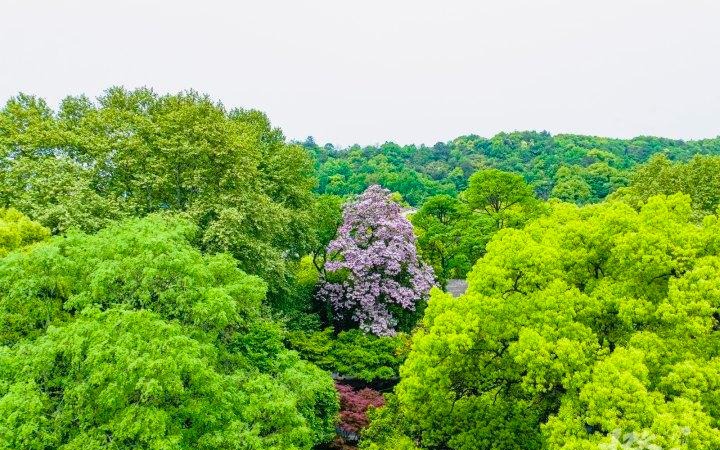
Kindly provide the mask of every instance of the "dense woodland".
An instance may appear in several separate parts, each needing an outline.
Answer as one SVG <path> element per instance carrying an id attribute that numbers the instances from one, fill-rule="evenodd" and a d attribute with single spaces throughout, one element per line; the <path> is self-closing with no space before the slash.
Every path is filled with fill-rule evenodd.
<path id="1" fill-rule="evenodd" d="M 311 137 L 301 144 L 315 156 L 320 192 L 339 195 L 358 194 L 371 184 L 380 184 L 393 191 L 399 192 L 410 205 L 419 206 L 430 196 L 444 194 L 455 196 L 467 187 L 469 177 L 480 168 L 493 168 L 522 175 L 540 199 L 556 198 L 579 204 L 598 202 L 621 186 L 627 185 L 633 168 L 660 153 L 664 154 L 672 161 L 686 161 L 697 155 L 720 155 L 720 138 L 692 141 L 684 141 L 653 137 L 642 137 L 626 140 L 577 135 L 552 135 L 546 132 L 514 132 L 500 134 L 488 139 L 474 135 L 462 136 L 446 143 L 440 142 L 431 147 L 411 145 L 403 146 L 390 142 L 377 146 L 336 148 L 329 144 L 319 147 Z"/>
<path id="2" fill-rule="evenodd" d="M 287 140 L 262 112 L 229 108 L 195 91 L 161 96 L 148 89 L 111 88 L 98 98 L 68 97 L 54 110 L 38 97 L 18 94 L 0 110 L 0 449 L 370 449 L 374 450 L 647 449 L 712 450 L 720 446 L 720 139 L 681 141 L 650 137 L 627 140 L 536 132 L 502 133 L 488 139 L 469 135 L 430 147 L 393 145 L 341 148 Z M 468 290 L 457 298 L 443 290 L 450 279 L 467 279 Z"/>

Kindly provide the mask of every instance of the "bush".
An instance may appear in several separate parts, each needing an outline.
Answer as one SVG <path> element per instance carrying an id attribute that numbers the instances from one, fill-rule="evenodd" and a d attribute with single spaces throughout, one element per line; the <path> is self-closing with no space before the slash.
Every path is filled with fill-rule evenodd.
<path id="1" fill-rule="evenodd" d="M 37 223 L 32 221 L 28 218 L 16 210 L 11 208 L 7 209 L 0 208 L 0 258 L 14 250 L 46 239 L 50 236 L 49 230 Z"/>
<path id="2" fill-rule="evenodd" d="M 319 332 L 289 332 L 287 338 L 287 342 L 289 347 L 298 351 L 302 357 L 331 372 L 369 382 L 380 380 L 395 380 L 399 375 L 399 367 L 405 357 L 409 341 L 408 336 L 402 333 L 392 337 L 379 337 L 367 334 L 359 330 L 353 330 L 341 332 L 336 335 L 329 328 Z"/>
<path id="3" fill-rule="evenodd" d="M 344 432 L 356 434 L 369 425 L 369 420 L 367 415 L 368 409 L 372 407 L 378 408 L 384 405 L 384 399 L 381 393 L 369 388 L 354 390 L 351 386 L 338 383 L 336 388 L 340 395 L 340 418 L 338 428 Z"/>

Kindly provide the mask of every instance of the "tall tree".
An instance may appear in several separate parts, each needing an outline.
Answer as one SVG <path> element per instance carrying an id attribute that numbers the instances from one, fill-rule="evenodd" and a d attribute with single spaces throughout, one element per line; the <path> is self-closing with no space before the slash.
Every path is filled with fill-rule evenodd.
<path id="1" fill-rule="evenodd" d="M 473 214 L 462 202 L 455 198 L 445 195 L 429 197 L 423 204 L 419 211 L 410 217 L 417 235 L 417 244 L 423 258 L 431 264 L 440 285 L 444 286 L 450 278 L 463 278 L 475 262 L 483 254 L 485 245 L 495 230 L 495 222 L 487 216 Z"/>
<path id="2" fill-rule="evenodd" d="M 530 187 L 520 175 L 501 171 L 496 169 L 485 169 L 477 172 L 470 177 L 467 190 L 463 192 L 464 199 L 473 211 L 484 213 L 493 218 L 496 222 L 498 230 L 514 223 L 518 220 L 523 220 L 525 216 L 531 213 L 536 204 L 536 200 Z"/>

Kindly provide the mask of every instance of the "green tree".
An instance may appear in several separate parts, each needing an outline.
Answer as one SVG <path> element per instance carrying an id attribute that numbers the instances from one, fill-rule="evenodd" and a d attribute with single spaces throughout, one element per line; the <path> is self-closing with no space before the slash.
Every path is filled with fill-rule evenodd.
<path id="1" fill-rule="evenodd" d="M 579 204 L 584 204 L 588 203 L 593 199 L 591 186 L 581 175 L 577 167 L 572 167 L 562 166 L 555 175 L 555 183 L 550 195 L 552 198 L 556 198 L 568 202 Z"/>
<path id="2" fill-rule="evenodd" d="M 191 245 L 200 232 L 191 220 L 154 214 L 142 219 L 132 219 L 104 229 L 92 236 L 76 232 L 0 258 L 0 448 L 167 448 L 308 449 L 333 437 L 338 403 L 330 376 L 284 347 L 281 327 L 260 313 L 267 284 L 237 268 L 237 262 L 228 254 L 205 255 Z"/>
<path id="3" fill-rule="evenodd" d="M 480 168 L 492 168 L 521 175 L 541 199 L 548 199 L 556 184 L 564 184 L 556 192 L 556 197 L 573 200 L 572 191 L 567 185 L 583 186 L 580 178 L 589 185 L 590 194 L 578 198 L 584 202 L 595 202 L 603 199 L 610 192 L 626 184 L 626 175 L 635 165 L 644 163 L 655 154 L 666 152 L 671 160 L 686 161 L 697 154 L 708 155 L 720 155 L 720 138 L 685 141 L 646 136 L 626 140 L 601 137 L 565 134 L 555 135 L 545 132 L 519 131 L 510 133 L 502 132 L 488 139 L 474 135 L 460 136 L 449 142 L 432 145 L 412 145 L 400 146 L 391 142 L 376 146 L 341 148 L 329 146 L 320 147 L 311 142 L 305 144 L 317 158 L 317 167 L 320 181 L 319 192 L 343 195 L 360 193 L 370 184 L 379 183 L 402 194 L 414 206 L 420 206 L 427 197 L 440 194 L 456 195 L 467 187 L 469 177 Z M 563 179 L 557 174 L 564 167 L 574 167 L 579 178 Z"/>
<path id="4" fill-rule="evenodd" d="M 597 448 L 629 433 L 650 438 L 660 448 L 713 449 L 720 445 L 718 380 L 720 303 L 714 294 L 720 275 L 719 217 L 708 216 L 700 227 L 693 221 L 690 197 L 682 195 L 651 197 L 638 211 L 620 201 L 582 207 L 553 202 L 550 213 L 529 223 L 524 229 L 503 229 L 496 234 L 468 278 L 469 292 L 457 299 L 435 289 L 421 326 L 414 332 L 412 349 L 401 369 L 401 380 L 388 407 L 379 411 L 367 434 L 367 448 L 387 448 L 395 442 L 415 442 L 420 448 L 478 449 L 545 448 L 568 450 Z"/>
<path id="5" fill-rule="evenodd" d="M 159 211 L 185 212 L 199 227 L 198 243 L 208 252 L 231 252 L 245 271 L 262 276 L 268 282 L 274 298 L 288 286 L 292 264 L 309 250 L 312 234 L 313 189 L 315 182 L 311 157 L 300 145 L 286 144 L 280 130 L 272 127 L 264 114 L 249 110 L 230 110 L 193 91 L 161 96 L 148 89 L 127 90 L 112 87 L 94 103 L 84 97 L 67 97 L 56 114 L 41 100 L 22 95 L 10 100 L 0 114 L 0 160 L 0 205 L 15 207 L 60 235 L 73 227 L 92 233 L 116 219 L 131 216 L 139 217 Z"/>
<path id="6" fill-rule="evenodd" d="M 288 334 L 287 339 L 289 347 L 298 351 L 303 358 L 316 364 L 321 368 L 348 377 L 360 379 L 369 382 L 381 380 L 395 380 L 399 375 L 399 367 L 406 355 L 406 350 L 409 343 L 409 338 L 407 334 L 401 333 L 391 337 L 385 336 L 380 337 L 357 330 L 342 331 L 335 334 L 332 328 L 327 328 L 322 331 L 293 331 Z"/>
<path id="7" fill-rule="evenodd" d="M 465 205 L 457 199 L 446 195 L 440 195 L 428 198 L 416 214 L 411 215 L 411 219 L 418 237 L 417 244 L 423 258 L 432 265 L 437 279 L 441 286 L 445 286 L 448 280 L 452 278 L 464 278 L 474 263 L 483 253 L 485 245 L 494 231 L 495 222 L 487 216 L 472 214 Z"/>
<path id="8" fill-rule="evenodd" d="M 315 205 L 314 224 L 313 229 L 315 233 L 314 238 L 314 243 L 312 251 L 312 258 L 313 264 L 318 272 L 322 272 L 327 258 L 327 246 L 335 237 L 338 229 L 342 222 L 342 209 L 343 201 L 342 197 L 327 194 L 318 196 Z"/>
<path id="9" fill-rule="evenodd" d="M 485 169 L 477 172 L 470 177 L 467 190 L 463 192 L 464 199 L 473 211 L 486 214 L 494 219 L 498 229 L 513 225 L 526 219 L 527 215 L 532 213 L 535 208 L 536 202 L 531 188 L 520 175 L 501 171 L 496 169 Z"/>
<path id="10" fill-rule="evenodd" d="M 690 195 L 695 218 L 699 221 L 706 215 L 715 214 L 720 204 L 720 157 L 698 155 L 685 163 L 672 163 L 665 154 L 653 156 L 646 164 L 637 168 L 630 176 L 631 182 L 629 186 L 618 191 L 613 195 L 637 207 L 644 203 L 652 196 L 660 194 L 670 195 L 676 193 L 684 193 Z"/>

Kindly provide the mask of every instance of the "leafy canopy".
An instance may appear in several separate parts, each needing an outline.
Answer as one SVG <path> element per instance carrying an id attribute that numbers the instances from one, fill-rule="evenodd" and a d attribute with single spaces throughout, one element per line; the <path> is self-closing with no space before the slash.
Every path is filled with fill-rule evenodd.
<path id="1" fill-rule="evenodd" d="M 57 234 L 75 228 L 92 233 L 121 218 L 142 216 L 161 211 L 185 212 L 199 228 L 198 241 L 205 250 L 232 253 L 245 271 L 265 277 L 273 293 L 284 288 L 289 276 L 287 265 L 310 249 L 314 240 L 311 232 L 314 180 L 311 156 L 300 146 L 286 144 L 280 130 L 272 128 L 266 116 L 256 111 L 234 109 L 230 110 L 193 91 L 161 96 L 148 89 L 127 90 L 111 87 L 95 103 L 84 97 L 67 97 L 56 112 L 49 109 L 43 100 L 24 95 L 11 99 L 0 112 L 0 206 L 15 207 Z"/>
<path id="2" fill-rule="evenodd" d="M 418 247 L 424 259 L 432 265 L 439 282 L 443 287 L 450 278 L 464 278 L 474 263 L 485 253 L 485 246 L 495 232 L 505 227 L 522 227 L 528 220 L 539 215 L 542 209 L 531 188 L 519 175 L 491 169 L 478 171 L 470 177 L 468 188 L 456 198 L 446 195 L 433 196 L 427 199 L 417 213 L 413 214 L 411 218 L 417 237 Z"/>
<path id="3" fill-rule="evenodd" d="M 651 197 L 639 211 L 618 201 L 583 207 L 554 202 L 548 215 L 529 223 L 523 230 L 505 229 L 498 232 L 469 276 L 469 291 L 458 299 L 434 289 L 421 325 L 414 335 L 412 349 L 401 369 L 401 380 L 388 407 L 380 411 L 368 434 L 370 449 L 415 442 L 422 448 L 481 449 L 543 448 L 562 449 L 594 449 L 632 434 L 662 448 L 711 449 L 720 447 L 720 390 L 720 305 L 717 286 L 720 275 L 719 217 L 707 216 L 700 227 L 694 222 L 690 197 L 679 195 Z"/>
<path id="4" fill-rule="evenodd" d="M 32 221 L 21 213 L 14 209 L 4 209 L 0 208 L 0 258 L 12 251 L 49 238 L 50 234 L 48 230 L 36 222 Z"/>
<path id="5" fill-rule="evenodd" d="M 267 285 L 259 278 L 244 273 L 228 254 L 204 255 L 192 245 L 200 231 L 190 220 L 155 214 L 115 224 L 91 236 L 76 232 L 0 258 L 0 449 L 31 448 L 98 449 L 102 448 L 197 449 L 306 449 L 332 438 L 338 401 L 330 376 L 284 348 L 281 328 L 260 313 Z"/>
<path id="6" fill-rule="evenodd" d="M 612 197 L 621 199 L 637 207 L 643 204 L 652 196 L 661 194 L 668 195 L 679 193 L 684 193 L 690 196 L 695 219 L 699 221 L 706 215 L 715 214 L 720 206 L 720 157 L 697 155 L 687 162 L 671 162 L 665 154 L 655 156 L 647 163 L 637 168 L 630 176 L 630 185 L 615 192 Z"/>
<path id="7" fill-rule="evenodd" d="M 547 199 L 553 197 L 582 204 L 601 201 L 611 192 L 627 184 L 627 175 L 633 167 L 660 153 L 667 153 L 672 161 L 687 161 L 695 154 L 720 155 L 720 138 L 689 141 L 674 140 L 659 137 L 643 136 L 631 139 L 617 139 L 592 136 L 565 134 L 552 135 L 548 132 L 520 131 L 510 133 L 502 132 L 489 138 L 472 135 L 460 136 L 448 142 L 439 142 L 434 145 L 400 145 L 390 142 L 373 146 L 354 145 L 348 148 L 340 148 L 327 144 L 320 147 L 311 138 L 302 144 L 315 156 L 319 180 L 319 192 L 341 195 L 358 194 L 372 184 L 380 184 L 403 195 L 411 205 L 419 207 L 428 197 L 444 194 L 455 196 L 467 188 L 469 176 L 482 169 L 496 169 L 521 175 L 532 187 L 539 198 Z"/>
<path id="8" fill-rule="evenodd" d="M 311 332 L 305 331 L 293 331 L 287 334 L 288 347 L 298 351 L 303 358 L 314 363 L 319 367 L 346 377 L 354 378 L 370 382 L 381 380 L 388 380 L 393 381 L 399 377 L 399 368 L 406 355 L 409 338 L 406 333 L 399 333 L 394 336 L 376 336 L 357 330 L 340 331 L 336 336 L 332 328 L 327 328 L 322 331 Z"/>

